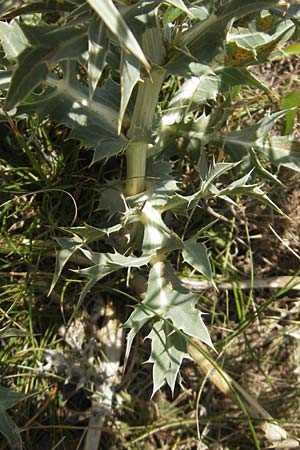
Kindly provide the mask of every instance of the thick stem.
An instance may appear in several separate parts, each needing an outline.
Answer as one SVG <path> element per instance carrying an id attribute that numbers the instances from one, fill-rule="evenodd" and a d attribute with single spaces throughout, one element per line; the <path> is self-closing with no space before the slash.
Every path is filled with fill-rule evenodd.
<path id="1" fill-rule="evenodd" d="M 148 142 L 138 141 L 132 141 L 129 145 L 126 153 L 127 171 L 126 190 L 126 194 L 129 196 L 138 194 L 144 191 L 145 187 L 146 160 L 147 149 L 148 147 Z"/>
<path id="2" fill-rule="evenodd" d="M 126 154 L 127 160 L 127 175 L 126 194 L 130 196 L 138 194 L 144 191 L 145 186 L 146 161 L 148 145 L 148 134 L 151 128 L 158 100 L 159 95 L 164 78 L 165 72 L 161 69 L 156 69 L 151 72 L 152 79 L 148 79 L 139 85 L 138 94 L 130 128 L 128 132 L 128 137 L 133 138 L 131 143 L 128 145 Z"/>
<path id="3" fill-rule="evenodd" d="M 132 139 L 126 150 L 127 164 L 127 173 L 126 194 L 130 196 L 138 194 L 144 191 L 145 187 L 146 161 L 148 145 L 148 136 L 152 126 L 153 119 L 157 105 L 160 91 L 165 75 L 165 71 L 161 68 L 155 67 L 151 72 L 149 77 L 140 82 L 136 101 L 130 127 L 126 136 Z M 143 48 L 146 54 L 150 59 L 152 63 L 159 65 L 163 64 L 164 58 L 164 49 L 159 31 L 157 26 L 147 29 L 143 37 Z"/>

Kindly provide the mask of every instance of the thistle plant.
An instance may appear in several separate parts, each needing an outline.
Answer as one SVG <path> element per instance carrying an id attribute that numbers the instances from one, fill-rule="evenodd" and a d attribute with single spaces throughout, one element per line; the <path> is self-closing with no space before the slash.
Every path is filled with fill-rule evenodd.
<path id="1" fill-rule="evenodd" d="M 0 4 L 0 37 L 2 45 L 0 83 L 4 96 L 2 119 L 14 122 L 33 115 L 39 124 L 48 117 L 70 129 L 70 138 L 78 140 L 93 153 L 93 164 L 119 155 L 126 160 L 126 180 L 111 181 L 99 194 L 99 202 L 105 210 L 106 224 L 100 227 L 86 225 L 68 228 L 69 236 L 58 238 L 59 250 L 51 291 L 55 286 L 67 262 L 75 255 L 83 256 L 86 266 L 77 272 L 88 280 L 81 293 L 77 307 L 81 305 L 86 295 L 97 282 L 124 268 L 133 273 L 143 266 L 148 273 L 147 289 L 143 300 L 137 304 L 124 326 L 128 329 L 125 362 L 129 355 L 133 340 L 144 325 L 150 324 L 151 354 L 149 360 L 153 365 L 153 394 L 166 383 L 173 392 L 183 358 L 189 357 L 188 340 L 194 337 L 213 349 L 213 344 L 199 308 L 199 297 L 183 285 L 172 263 L 174 254 L 213 284 L 213 272 L 201 229 L 191 236 L 182 238 L 172 230 L 169 217 L 190 215 L 198 205 L 217 198 L 237 208 L 236 195 L 250 195 L 280 211 L 263 190 L 263 178 L 279 180 L 266 169 L 271 164 L 300 171 L 299 144 L 288 137 L 271 135 L 273 124 L 291 111 L 281 110 L 241 129 L 225 128 L 238 104 L 240 86 L 247 85 L 272 96 L 272 91 L 252 73 L 249 67 L 283 55 L 289 40 L 298 38 L 300 7 L 281 0 L 229 0 L 225 1 L 141 0 L 136 1 L 88 0 L 55 0 L 50 2 L 7 0 Z M 197 163 L 199 182 L 193 192 L 183 192 L 171 158 L 181 158 L 192 153 Z M 166 106 L 161 107 L 160 96 L 166 80 L 180 80 Z M 94 252 L 94 243 L 103 239 L 110 248 L 107 252 Z M 216 161 L 209 150 L 212 146 L 223 150 L 224 157 Z M 225 184 L 223 174 L 230 174 L 235 180 Z"/>

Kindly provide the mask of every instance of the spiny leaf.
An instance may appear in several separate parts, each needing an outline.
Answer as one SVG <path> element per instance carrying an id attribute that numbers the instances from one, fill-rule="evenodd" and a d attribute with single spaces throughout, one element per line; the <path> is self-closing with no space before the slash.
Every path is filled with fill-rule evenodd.
<path id="1" fill-rule="evenodd" d="M 261 202 L 265 204 L 271 208 L 279 214 L 284 216 L 287 217 L 285 213 L 275 204 L 259 186 L 257 186 L 249 192 L 246 187 L 244 188 L 240 188 L 240 194 L 246 194 L 252 196 L 256 198 Z"/>
<path id="2" fill-rule="evenodd" d="M 117 128 L 119 104 L 119 87 L 116 83 L 109 81 L 102 87 L 96 89 L 93 100 L 88 102 L 89 95 L 88 88 L 76 80 L 75 68 L 72 62 L 64 64 L 64 79 L 58 79 L 52 75 L 47 77 L 45 84 L 45 90 L 41 95 L 33 94 L 26 99 L 26 103 L 18 108 L 16 116 L 32 112 L 36 113 L 41 121 L 48 114 L 59 123 L 62 123 L 71 128 L 70 138 L 74 138 L 79 140 L 88 147 L 94 147 L 94 153 L 93 162 L 97 161 L 102 158 L 106 158 L 115 154 L 127 146 L 128 142 L 124 135 L 117 136 Z"/>
<path id="3" fill-rule="evenodd" d="M 103 265 L 96 265 L 75 271 L 80 275 L 83 276 L 89 280 L 81 292 L 76 308 L 72 316 L 72 320 L 81 305 L 84 299 L 89 292 L 95 284 L 108 275 L 120 269 L 120 266 L 111 264 L 105 264 L 105 258 L 103 258 Z M 71 318 L 70 321 L 71 323 Z"/>
<path id="4" fill-rule="evenodd" d="M 248 185 L 247 184 L 249 178 L 250 178 L 252 171 L 253 173 L 253 168 L 251 171 L 240 178 L 237 179 L 225 187 L 220 191 L 219 190 L 220 194 L 225 194 L 238 192 L 236 191 L 240 188 L 248 187 L 246 188 L 250 189 L 255 188 L 256 184 Z"/>
<path id="5" fill-rule="evenodd" d="M 92 252 L 81 250 L 85 257 L 91 261 L 94 265 L 83 269 L 77 270 L 76 273 L 88 279 L 88 281 L 81 292 L 75 309 L 70 320 L 70 323 L 82 304 L 86 296 L 96 283 L 115 271 L 120 270 L 121 266 L 112 262 L 110 256 L 106 254 L 97 254 L 94 258 L 94 262 L 93 259 Z"/>
<path id="6" fill-rule="evenodd" d="M 95 11 L 114 35 L 118 38 L 122 47 L 127 50 L 131 53 L 149 70 L 150 67 L 139 44 L 134 36 L 132 32 L 127 25 L 122 16 L 111 0 L 87 0 L 88 2 Z"/>
<path id="7" fill-rule="evenodd" d="M 14 421 L 12 419 L 5 410 L 1 406 L 0 409 L 0 433 L 4 435 L 7 440 L 9 444 L 11 449 L 18 450 L 22 450 L 23 447 L 21 438 L 20 434 L 22 430 L 18 428 Z"/>
<path id="8" fill-rule="evenodd" d="M 82 241 L 75 237 L 70 238 L 58 238 L 56 239 L 61 248 L 57 255 L 55 269 L 50 289 L 48 295 L 50 295 L 56 284 L 61 274 L 64 267 L 73 254 L 79 249 L 82 244 Z"/>
<path id="9" fill-rule="evenodd" d="M 255 184 L 247 185 L 247 181 L 252 171 L 239 179 L 235 181 L 219 192 L 220 197 L 235 194 L 252 196 L 256 198 L 263 203 L 267 205 L 280 214 L 284 215 L 280 208 L 268 197 L 260 187 Z"/>
<path id="10" fill-rule="evenodd" d="M 164 0 L 164 2 L 169 4 L 179 9 L 184 12 L 188 15 L 192 15 L 192 14 L 186 6 L 183 0 Z"/>
<path id="11" fill-rule="evenodd" d="M 196 241 L 197 240 L 193 238 L 188 240 L 184 241 L 184 247 L 182 251 L 182 255 L 185 261 L 211 281 L 213 280 L 211 267 L 209 259 L 207 254 L 207 250 L 204 244 Z"/>
<path id="12" fill-rule="evenodd" d="M 57 255 L 56 259 L 55 270 L 48 296 L 52 292 L 61 274 L 63 269 L 69 260 L 76 252 L 80 251 L 86 258 L 88 260 L 95 264 L 101 264 L 106 265 L 108 259 L 106 254 L 90 252 L 81 248 L 83 245 L 99 239 L 105 235 L 118 231 L 122 228 L 122 224 L 119 224 L 112 227 L 100 229 L 87 225 L 83 227 L 75 227 L 68 229 L 76 236 L 69 238 L 58 238 L 56 239 L 61 248 Z M 111 262 L 117 264 L 118 255 L 113 253 Z M 89 268 L 86 276 L 90 276 Z M 124 264 L 124 259 L 122 261 Z M 100 260 L 102 256 L 102 260 Z"/>
<path id="13" fill-rule="evenodd" d="M 88 69 L 89 91 L 89 95 L 90 99 L 92 99 L 99 80 L 102 74 L 106 59 L 106 56 L 109 49 L 109 41 L 107 35 L 107 31 L 105 27 L 103 22 L 96 18 L 92 18 L 92 19 L 89 25 L 88 34 L 88 52 L 89 56 L 88 61 Z"/>
<path id="14" fill-rule="evenodd" d="M 176 381 L 183 358 L 189 358 L 186 340 L 178 333 L 174 332 L 170 326 L 160 319 L 159 321 L 154 324 L 150 333 L 147 338 L 151 340 L 151 356 L 147 362 L 153 363 L 153 386 L 152 397 L 166 382 L 170 387 L 173 394 Z"/>
<path id="15" fill-rule="evenodd" d="M 0 407 L 4 409 L 8 409 L 12 407 L 18 402 L 26 397 L 26 395 L 18 392 L 16 392 L 9 388 L 3 387 L 5 386 L 0 386 Z"/>
<path id="16" fill-rule="evenodd" d="M 202 104 L 209 100 L 214 100 L 218 93 L 220 80 L 210 67 L 200 64 L 190 63 L 191 72 L 196 76 L 193 76 L 187 80 L 186 80 L 168 105 L 169 112 L 165 113 L 162 118 L 162 122 L 163 126 L 168 126 L 180 121 L 187 113 L 192 112 Z"/>
<path id="17" fill-rule="evenodd" d="M 125 256 L 119 253 L 102 253 L 94 252 L 81 248 L 80 251 L 83 256 L 88 259 L 93 266 L 81 269 L 75 272 L 89 279 L 88 282 L 85 286 L 80 295 L 76 310 L 80 307 L 85 297 L 96 283 L 110 274 L 123 268 L 140 267 L 149 263 L 152 255 L 139 257 L 129 256 Z"/>
<path id="18" fill-rule="evenodd" d="M 251 148 L 250 151 L 251 159 L 254 164 L 256 168 L 256 170 L 260 175 L 263 178 L 268 179 L 283 187 L 284 187 L 284 185 L 275 174 L 273 174 L 266 169 L 261 162 L 253 148 Z"/>
<path id="19" fill-rule="evenodd" d="M 132 328 L 127 338 L 126 358 L 127 358 L 134 338 L 136 334 L 140 329 L 149 319 L 157 314 L 160 318 L 169 319 L 173 324 L 175 328 L 181 330 L 188 335 L 196 337 L 209 346 L 213 347 L 209 334 L 201 317 L 200 311 L 196 309 L 197 297 L 192 293 L 183 287 L 175 275 L 172 268 L 162 261 L 154 262 L 149 275 L 147 292 L 145 298 L 142 303 L 136 306 L 134 311 L 126 322 L 124 327 Z M 161 383 L 161 374 L 159 380 L 155 383 L 158 385 Z M 160 354 L 160 350 L 151 354 Z M 172 387 L 173 380 L 169 380 Z"/>
<path id="20" fill-rule="evenodd" d="M 123 195 L 123 184 L 118 181 L 114 181 L 116 182 L 106 184 L 107 188 L 101 189 L 98 207 L 100 211 L 101 210 L 109 211 L 111 215 L 125 212 L 125 207 Z"/>
<path id="21" fill-rule="evenodd" d="M 84 249 L 80 249 L 81 253 L 83 253 L 85 257 L 89 259 L 92 263 L 101 267 L 106 265 L 108 266 L 112 266 L 116 265 L 119 268 L 140 267 L 149 263 L 152 255 L 141 256 L 141 257 L 130 256 L 126 256 L 121 254 L 117 252 L 113 253 L 102 253 L 94 252 Z"/>
<path id="22" fill-rule="evenodd" d="M 180 194 L 176 193 L 173 195 L 168 197 L 167 203 L 164 206 L 163 210 L 166 211 L 170 210 L 173 212 L 182 213 L 186 213 L 186 211 L 193 207 L 198 200 L 205 197 L 205 195 L 201 189 L 196 192 L 195 193 L 188 196 L 184 196 Z"/>
<path id="23" fill-rule="evenodd" d="M 92 164 L 102 160 L 106 160 L 117 154 L 121 151 L 126 149 L 128 142 L 118 137 L 110 137 L 106 139 L 105 138 L 99 139 L 99 143 L 95 146 L 93 156 Z M 80 136 L 78 133 L 74 133 L 71 135 L 78 138 Z M 81 140 L 82 134 L 80 138 Z"/>
<path id="24" fill-rule="evenodd" d="M 91 226 L 87 224 L 83 226 L 77 227 L 72 227 L 68 229 L 67 230 L 83 239 L 85 243 L 89 243 L 100 239 L 105 235 L 109 236 L 112 233 L 114 233 L 118 231 L 123 228 L 123 226 L 120 222 L 119 224 L 106 228 L 99 228 Z"/>
<path id="25" fill-rule="evenodd" d="M 290 38 L 294 32 L 295 28 L 293 21 L 287 20 L 288 21 L 278 23 L 280 24 L 272 35 L 264 32 L 247 29 L 239 29 L 227 34 L 226 55 L 225 64 L 231 66 L 239 66 L 256 64 L 259 61 L 266 61 L 273 51 L 274 52 L 278 44 L 282 44 Z"/>
<path id="26" fill-rule="evenodd" d="M 2 70 L 4 71 L 0 71 L 0 89 L 6 90 L 7 88 L 8 90 L 11 80 L 11 79 L 13 72 L 10 70 Z"/>
<path id="27" fill-rule="evenodd" d="M 269 94 L 274 95 L 271 89 L 255 76 L 251 73 L 244 67 L 225 67 L 217 72 L 221 79 L 221 90 L 224 91 L 229 89 L 237 85 L 246 85 L 258 88 L 264 91 Z"/>
<path id="28" fill-rule="evenodd" d="M 202 190 L 204 192 L 209 189 L 210 186 L 222 175 L 237 166 L 240 163 L 227 163 L 223 162 L 225 163 L 216 163 L 211 165 L 208 172 L 206 177 L 203 181 Z"/>
<path id="29" fill-rule="evenodd" d="M 49 53 L 49 49 L 45 48 L 28 48 L 22 53 L 21 62 L 13 75 L 6 98 L 5 104 L 5 108 L 8 112 L 11 110 L 32 92 L 40 83 L 44 81 L 48 73 L 48 67 L 46 61 L 47 54 Z"/>
<path id="30" fill-rule="evenodd" d="M 172 167 L 172 163 L 164 161 L 154 162 L 149 158 L 147 165 L 147 179 L 149 179 L 149 183 L 146 185 L 150 187 L 146 191 L 146 193 L 151 202 L 152 206 L 161 208 L 168 203 L 168 198 L 172 195 L 179 189 L 178 184 L 174 177 L 171 174 Z"/>
<path id="31" fill-rule="evenodd" d="M 4 50 L 6 58 L 10 60 L 16 59 L 18 56 L 29 44 L 28 40 L 22 29 L 19 24 L 16 20 L 12 20 L 10 23 L 4 22 L 0 22 L 0 40 Z"/>
<path id="32" fill-rule="evenodd" d="M 242 168 L 250 168 L 251 158 L 250 149 L 252 148 L 258 155 L 276 165 L 287 167 L 300 173 L 300 142 L 291 140 L 285 136 L 267 136 L 277 120 L 285 116 L 289 110 L 285 110 L 273 114 L 263 119 L 256 124 L 238 131 L 229 132 L 225 135 L 219 135 L 215 142 L 224 145 L 224 149 L 234 160 L 243 161 Z"/>
<path id="33" fill-rule="evenodd" d="M 136 58 L 123 50 L 121 54 L 121 65 L 120 69 L 121 79 L 121 101 L 119 117 L 118 126 L 118 132 L 120 134 L 124 115 L 133 90 L 136 85 L 140 79 L 140 65 Z"/>
<path id="34" fill-rule="evenodd" d="M 165 67 L 170 73 L 186 76 L 189 72 L 189 65 L 195 57 L 200 63 L 210 64 L 214 59 L 219 54 L 224 42 L 225 32 L 227 25 L 233 18 L 237 19 L 245 15 L 270 8 L 275 8 L 285 3 L 280 0 L 262 0 L 258 1 L 248 0 L 228 0 L 218 8 L 214 13 L 210 13 L 205 20 L 195 22 L 195 24 L 182 35 L 182 39 L 180 45 L 183 52 L 176 52 Z"/>
<path id="35" fill-rule="evenodd" d="M 165 281 L 164 285 L 165 293 L 169 294 L 171 288 L 175 290 L 175 295 L 167 295 L 168 299 L 165 312 L 164 312 L 163 317 L 169 318 L 175 326 L 176 328 L 181 330 L 188 335 L 199 339 L 207 345 L 213 348 L 213 345 L 207 329 L 202 319 L 202 314 L 196 307 L 198 300 L 198 296 L 193 294 L 182 286 L 173 269 L 170 265 L 166 264 L 162 267 L 161 275 Z"/>
<path id="36" fill-rule="evenodd" d="M 12 407 L 21 400 L 29 396 L 18 392 L 16 392 L 11 389 L 1 386 L 0 387 L 0 433 L 3 434 L 9 443 L 12 449 L 19 450 L 23 449 L 22 442 L 20 434 L 22 430 L 18 428 L 12 419 L 7 413 L 6 410 Z"/>
<path id="37" fill-rule="evenodd" d="M 205 177 L 202 181 L 200 188 L 194 193 L 188 196 L 184 196 L 180 194 L 176 193 L 173 195 L 169 195 L 166 203 L 163 207 L 164 211 L 170 210 L 182 213 L 188 209 L 193 208 L 198 201 L 202 198 L 207 198 L 220 196 L 221 198 L 225 199 L 225 196 L 220 195 L 220 190 L 215 187 L 214 181 L 218 178 L 223 174 L 240 164 L 240 161 L 234 163 L 217 163 L 212 165 L 205 175 Z M 226 200 L 233 204 L 235 203 L 228 198 Z"/>
<path id="38" fill-rule="evenodd" d="M 144 226 L 144 234 L 142 247 L 143 251 L 143 254 L 154 254 L 157 250 L 162 249 L 167 252 L 176 249 L 181 248 L 182 244 L 179 238 L 175 233 L 170 230 L 164 222 L 161 217 L 161 212 L 152 206 L 152 205 L 148 200 L 144 205 L 144 206 L 140 214 L 140 220 Z"/>
<path id="39" fill-rule="evenodd" d="M 6 98 L 5 107 L 8 111 L 12 109 L 28 96 L 35 88 L 45 81 L 47 74 L 56 63 L 64 59 L 70 60 L 78 58 L 86 51 L 86 41 L 83 30 L 81 30 L 76 27 L 66 27 L 58 28 L 50 26 L 43 26 L 31 28 L 22 25 L 24 32 L 31 36 L 31 40 L 35 41 L 35 45 L 27 47 L 18 57 L 18 65 L 13 75 L 8 93 Z"/>

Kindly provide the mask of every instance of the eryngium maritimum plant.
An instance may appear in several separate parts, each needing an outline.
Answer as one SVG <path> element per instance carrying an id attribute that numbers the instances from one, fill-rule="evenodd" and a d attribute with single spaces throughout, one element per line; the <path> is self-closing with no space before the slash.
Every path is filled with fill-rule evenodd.
<path id="1" fill-rule="evenodd" d="M 14 122 L 34 114 L 40 123 L 47 116 L 70 129 L 70 136 L 92 150 L 94 163 L 121 153 L 126 158 L 127 168 L 126 182 L 108 186 L 101 199 L 107 210 L 107 226 L 100 228 L 85 226 L 69 229 L 73 237 L 59 238 L 60 251 L 52 284 L 53 289 L 67 261 L 75 254 L 83 256 L 88 266 L 78 272 L 88 280 L 79 298 L 79 305 L 95 284 L 115 271 L 147 267 L 149 274 L 145 298 L 135 308 L 125 324 L 128 329 L 126 360 L 135 335 L 148 322 L 152 324 L 148 337 L 151 341 L 150 361 L 153 365 L 153 394 L 166 383 L 173 390 L 183 358 L 188 357 L 187 336 L 199 339 L 209 346 L 213 346 L 198 306 L 199 297 L 182 286 L 169 257 L 176 251 L 188 265 L 213 283 L 212 271 L 206 247 L 201 241 L 202 230 L 183 240 L 168 226 L 166 213 L 189 214 L 200 201 L 218 198 L 235 205 L 234 195 L 249 194 L 277 209 L 256 181 L 258 175 L 271 176 L 262 166 L 261 160 L 300 171 L 300 155 L 294 149 L 300 146 L 286 137 L 271 137 L 269 133 L 274 123 L 288 111 L 281 111 L 240 130 L 224 131 L 224 126 L 233 111 L 240 85 L 258 88 L 272 96 L 272 91 L 249 71 L 248 67 L 280 55 L 284 46 L 298 31 L 299 6 L 280 0 L 239 0 L 217 1 L 149 0 L 129 1 L 95 0 L 59 0 L 50 2 L 7 0 L 0 5 L 0 36 L 2 48 L 0 86 L 5 95 L 3 120 L 9 115 Z M 173 177 L 170 157 L 191 152 L 198 158 L 199 183 L 190 195 L 180 194 L 178 181 Z M 163 111 L 159 111 L 160 96 L 165 80 L 180 76 L 180 85 Z M 210 143 L 221 148 L 229 160 L 215 163 L 208 160 L 206 150 Z M 110 251 L 99 253 L 92 251 L 93 242 L 103 238 L 112 245 Z M 220 176 L 234 169 L 237 179 L 226 186 L 221 183 Z M 121 229 L 128 236 L 127 242 L 115 239 Z M 111 201 L 104 201 L 108 191 Z"/>

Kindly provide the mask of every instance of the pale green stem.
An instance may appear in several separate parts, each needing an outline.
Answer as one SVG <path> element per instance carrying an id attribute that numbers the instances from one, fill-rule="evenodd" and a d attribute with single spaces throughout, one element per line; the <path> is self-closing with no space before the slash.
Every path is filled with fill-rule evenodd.
<path id="1" fill-rule="evenodd" d="M 139 87 L 138 94 L 130 128 L 128 132 L 127 136 L 132 139 L 131 143 L 128 145 L 126 154 L 127 160 L 127 174 L 126 195 L 135 195 L 144 191 L 145 187 L 146 161 L 148 146 L 148 134 L 151 128 L 154 114 L 157 106 L 158 98 L 164 78 L 165 73 L 163 69 L 158 69 L 151 72 L 152 80 L 148 79 L 141 83 Z"/>
<path id="2" fill-rule="evenodd" d="M 127 171 L 126 190 L 126 194 L 130 196 L 135 195 L 144 191 L 145 185 L 146 161 L 146 157 L 148 146 L 148 142 L 138 141 L 132 141 L 129 145 L 127 149 L 126 155 Z"/>
<path id="3" fill-rule="evenodd" d="M 156 109 L 161 88 L 165 75 L 165 71 L 159 67 L 155 67 L 150 73 L 150 76 L 139 83 L 137 97 L 130 127 L 127 134 L 128 138 L 132 139 L 128 146 L 126 151 L 127 165 L 127 174 L 126 193 L 128 196 L 137 195 L 145 190 L 145 180 L 147 151 L 149 143 L 148 136 L 152 126 L 153 119 Z M 150 58 L 151 62 L 158 65 L 163 64 L 164 56 L 164 50 L 158 27 L 148 28 L 143 37 L 143 49 L 148 57 Z"/>

